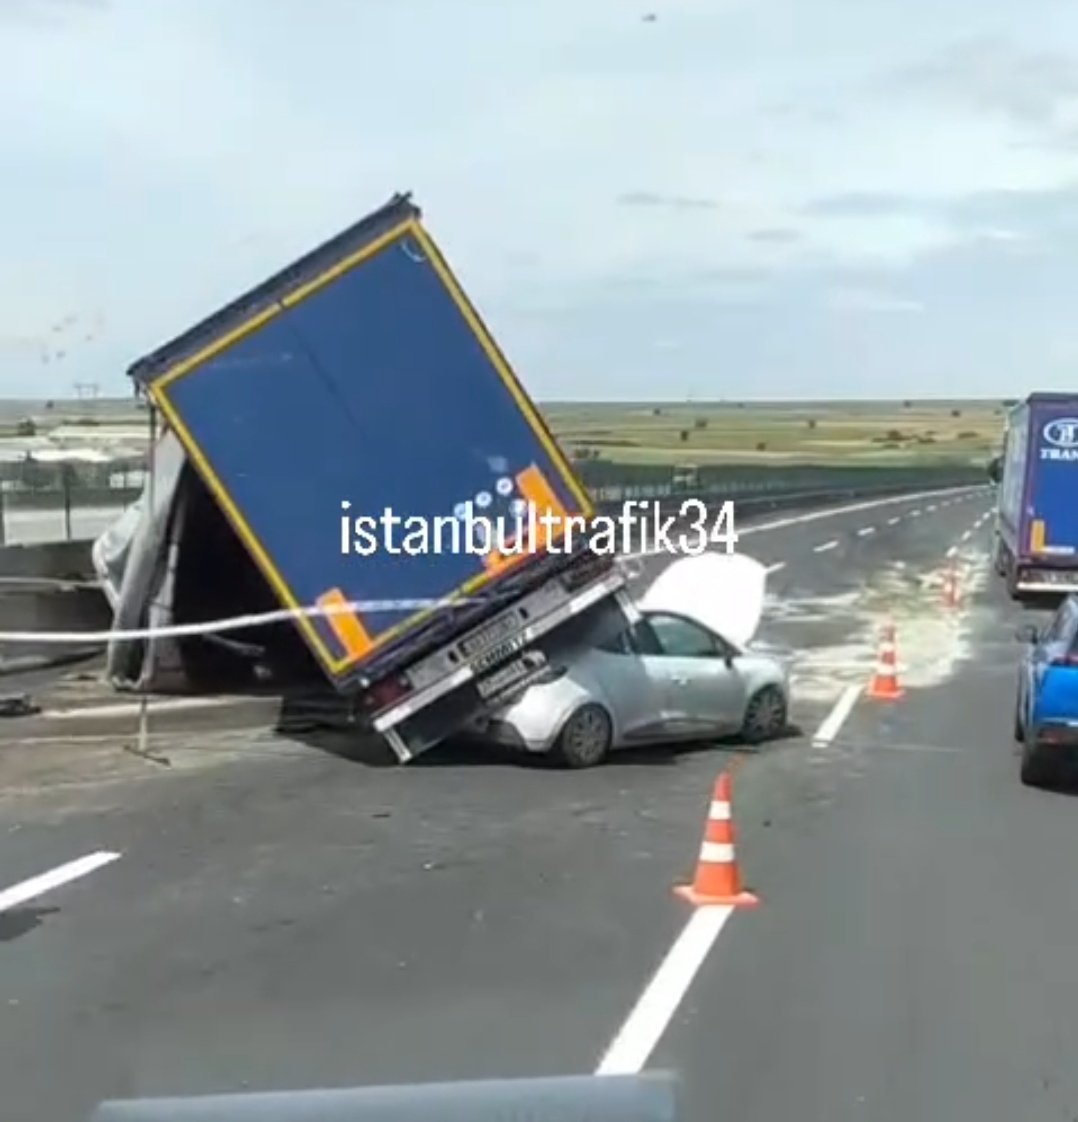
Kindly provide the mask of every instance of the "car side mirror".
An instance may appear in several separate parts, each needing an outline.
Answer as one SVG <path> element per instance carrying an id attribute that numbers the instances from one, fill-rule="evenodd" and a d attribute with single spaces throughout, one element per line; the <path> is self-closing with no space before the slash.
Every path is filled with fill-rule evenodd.
<path id="1" fill-rule="evenodd" d="M 1039 638 L 1039 634 L 1037 628 L 1033 625 L 1027 624 L 1019 627 L 1015 632 L 1015 636 L 1018 641 L 1029 644 L 1035 644 Z"/>

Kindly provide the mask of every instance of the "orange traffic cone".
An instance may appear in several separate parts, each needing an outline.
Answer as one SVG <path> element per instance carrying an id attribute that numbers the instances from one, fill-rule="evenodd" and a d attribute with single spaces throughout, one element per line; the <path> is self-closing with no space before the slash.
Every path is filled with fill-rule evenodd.
<path id="1" fill-rule="evenodd" d="M 898 677 L 894 624 L 890 622 L 885 625 L 879 646 L 876 670 L 867 691 L 869 697 L 884 700 L 893 700 L 902 697 L 905 691 L 900 687 Z"/>
<path id="2" fill-rule="evenodd" d="M 696 906 L 713 906 L 750 907 L 758 904 L 759 900 L 755 895 L 743 889 L 736 856 L 731 803 L 732 781 L 729 772 L 723 771 L 716 781 L 693 883 L 675 888 L 676 893 Z"/>
<path id="3" fill-rule="evenodd" d="M 943 600 L 945 606 L 953 608 L 959 606 L 960 600 L 959 581 L 955 559 L 952 557 L 949 561 L 947 570 L 945 571 L 943 585 Z"/>

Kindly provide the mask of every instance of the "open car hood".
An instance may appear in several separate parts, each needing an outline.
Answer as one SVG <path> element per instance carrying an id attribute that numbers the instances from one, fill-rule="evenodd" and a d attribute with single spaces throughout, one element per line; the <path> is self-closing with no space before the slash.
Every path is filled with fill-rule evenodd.
<path id="1" fill-rule="evenodd" d="M 743 554 L 705 553 L 676 559 L 656 578 L 638 602 L 642 611 L 670 613 L 690 618 L 740 647 L 746 647 L 756 634 L 763 613 L 767 571 L 762 563 Z"/>

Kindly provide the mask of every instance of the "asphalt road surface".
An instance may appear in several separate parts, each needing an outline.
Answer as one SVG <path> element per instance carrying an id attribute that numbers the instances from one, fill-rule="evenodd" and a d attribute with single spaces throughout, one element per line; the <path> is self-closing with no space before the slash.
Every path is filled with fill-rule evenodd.
<path id="1" fill-rule="evenodd" d="M 1010 733 L 1017 652 L 1012 631 L 1028 614 L 1006 602 L 988 568 L 990 495 L 985 492 L 887 503 L 821 517 L 781 516 L 753 528 L 738 544 L 773 567 L 765 639 L 798 651 L 794 718 L 802 733 L 753 753 L 720 746 L 626 754 L 589 773 L 519 767 L 464 749 L 433 755 L 406 769 L 380 768 L 294 740 L 199 730 L 148 760 L 128 752 L 130 736 L 3 743 L 0 755 L 0 1113 L 5 1122 L 74 1122 L 105 1097 L 573 1073 L 661 1066 L 681 1072 L 689 1122 L 843 1122 L 847 1119 L 1056 1122 L 1078 1116 L 1078 976 L 1070 949 L 1078 922 L 1071 797 L 1022 788 Z M 762 906 L 750 911 L 696 913 L 670 891 L 691 872 L 715 775 L 734 761 L 738 854 Z M 864 697 L 882 623 L 895 622 L 903 699 L 888 704 Z M 961 579 L 962 603 L 945 605 L 941 580 L 951 559 Z M 639 998 L 662 961 L 667 964 L 642 1006 Z"/>

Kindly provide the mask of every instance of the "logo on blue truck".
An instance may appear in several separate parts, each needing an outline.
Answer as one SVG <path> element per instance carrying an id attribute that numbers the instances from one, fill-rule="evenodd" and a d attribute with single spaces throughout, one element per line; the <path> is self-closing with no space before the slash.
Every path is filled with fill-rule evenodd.
<path id="1" fill-rule="evenodd" d="M 1078 461 L 1078 417 L 1063 417 L 1047 421 L 1042 430 L 1043 444 L 1040 450 L 1040 460 L 1045 461 Z"/>

